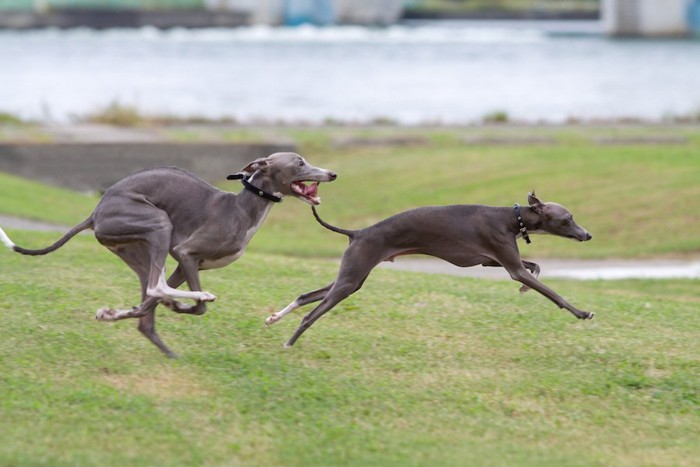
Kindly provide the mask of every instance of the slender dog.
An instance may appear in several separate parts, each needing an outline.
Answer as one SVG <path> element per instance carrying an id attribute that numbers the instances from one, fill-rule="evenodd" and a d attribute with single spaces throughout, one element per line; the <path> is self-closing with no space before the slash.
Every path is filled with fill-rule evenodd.
<path id="1" fill-rule="evenodd" d="M 560 307 L 568 310 L 579 319 L 592 319 L 594 314 L 577 309 L 535 278 L 541 270 L 536 263 L 521 260 L 516 239 L 522 237 L 529 243 L 529 234 L 550 234 L 585 242 L 593 238 L 585 229 L 576 224 L 570 212 L 560 204 L 540 201 L 533 192 L 528 195 L 529 206 L 521 208 L 516 204 L 514 208 L 472 205 L 431 206 L 405 211 L 362 230 L 348 230 L 337 228 L 323 221 L 312 206 L 313 213 L 318 222 L 328 229 L 349 237 L 350 244 L 343 256 L 336 280 L 323 288 L 301 295 L 284 309 L 268 317 L 265 324 L 273 324 L 296 308 L 321 300 L 320 304 L 302 319 L 301 324 L 285 346 L 290 347 L 312 324 L 341 301 L 360 289 L 372 269 L 382 261 L 391 261 L 399 255 L 423 254 L 440 258 L 461 267 L 469 267 L 477 265 L 504 267 L 513 279 L 523 284 L 522 290 L 535 289 Z"/>
<path id="2" fill-rule="evenodd" d="M 105 307 L 97 311 L 96 320 L 112 321 L 139 317 L 138 330 L 170 358 L 176 356 L 162 341 L 156 332 L 154 310 L 159 303 L 179 313 L 202 315 L 206 310 L 206 302 L 214 301 L 216 296 L 201 290 L 199 271 L 224 267 L 239 258 L 275 202 L 280 202 L 285 195 L 294 196 L 312 205 L 319 204 L 318 183 L 334 181 L 336 173 L 312 166 L 296 153 L 277 153 L 252 162 L 230 179 L 242 179 L 245 189 L 238 195 L 221 191 L 186 171 L 175 168 L 156 168 L 129 175 L 108 189 L 91 215 L 50 247 L 34 250 L 18 247 L 0 228 L 0 241 L 16 252 L 27 255 L 43 255 L 56 250 L 82 230 L 93 229 L 97 240 L 127 263 L 140 278 L 142 303 L 130 309 L 121 310 Z M 169 253 L 179 263 L 171 276 L 165 280 L 165 262 Z M 187 306 L 175 299 L 192 299 L 196 304 Z M 191 291 L 176 290 L 185 280 Z"/>

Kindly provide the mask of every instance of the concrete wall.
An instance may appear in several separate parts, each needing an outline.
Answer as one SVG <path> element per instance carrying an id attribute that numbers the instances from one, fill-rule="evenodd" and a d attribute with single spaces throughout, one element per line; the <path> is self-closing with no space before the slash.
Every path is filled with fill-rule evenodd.
<path id="1" fill-rule="evenodd" d="M 251 24 L 277 25 L 282 24 L 284 16 L 284 0 L 204 0 L 205 7 L 212 11 L 235 11 L 247 13 Z"/>
<path id="2" fill-rule="evenodd" d="M 336 12 L 336 22 L 347 24 L 359 24 L 388 25 L 396 23 L 401 17 L 403 10 L 403 2 L 395 0 L 334 0 Z"/>
<path id="3" fill-rule="evenodd" d="M 211 10 L 225 10 L 245 12 L 250 15 L 251 23 L 272 25 L 289 24 L 298 24 L 301 17 L 305 21 L 322 24 L 344 24 L 387 25 L 392 24 L 399 20 L 403 12 L 403 0 L 205 0 L 206 7 Z"/>
<path id="4" fill-rule="evenodd" d="M 238 11 L 223 11 L 172 9 L 174 10 L 82 9 L 54 9 L 44 12 L 20 11 L 3 11 L 0 15 L 0 29 L 31 29 L 51 27 L 64 28 L 87 27 L 101 29 L 120 27 L 133 28 L 147 26 L 162 28 L 184 27 L 189 28 L 222 27 L 236 27 L 249 25 L 250 19 L 247 13 Z"/>
<path id="5" fill-rule="evenodd" d="M 690 30 L 688 14 L 689 15 L 691 0 L 603 0 L 602 9 L 603 26 L 606 33 L 615 36 L 680 36 L 688 34 Z"/>
<path id="6" fill-rule="evenodd" d="M 275 152 L 296 150 L 293 146 L 266 144 L 185 144 L 153 143 L 131 143 L 127 144 L 0 144 L 0 171 L 6 172 L 45 183 L 81 191 L 103 191 L 117 181 L 130 173 L 147 168 L 159 166 L 176 166 L 190 171 L 210 182 L 223 181 L 228 174 L 237 172 L 249 162 L 259 157 L 264 157 Z"/>
<path id="7" fill-rule="evenodd" d="M 253 24 L 276 25 L 294 25 L 308 22 L 321 25 L 332 24 L 386 25 L 397 23 L 403 12 L 403 0 L 154 0 L 145 3 L 132 0 L 101 2 L 97 0 L 45 0 L 38 2 L 31 0 L 13 0 L 13 4 L 3 7 L 3 0 L 0 0 L 0 28 L 23 29 L 48 27 L 69 28 L 83 26 L 96 28 L 153 26 L 162 28 L 181 27 L 233 27 Z"/>

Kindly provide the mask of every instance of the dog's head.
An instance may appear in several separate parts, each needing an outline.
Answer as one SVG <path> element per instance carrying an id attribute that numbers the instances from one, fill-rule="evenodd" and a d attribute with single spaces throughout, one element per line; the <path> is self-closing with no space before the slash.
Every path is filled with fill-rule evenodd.
<path id="1" fill-rule="evenodd" d="M 273 182 L 275 192 L 284 195 L 290 195 L 302 200 L 311 205 L 320 205 L 320 198 L 318 194 L 318 186 L 320 182 L 329 182 L 334 180 L 338 177 L 333 171 L 312 166 L 307 163 L 305 159 L 298 154 L 290 152 L 274 153 L 267 157 L 258 159 L 248 164 L 241 172 L 250 176 L 259 172 Z"/>
<path id="2" fill-rule="evenodd" d="M 528 196 L 528 202 L 531 210 L 539 216 L 539 220 L 536 226 L 533 230 L 533 233 L 550 234 L 579 241 L 588 241 L 592 239 L 591 234 L 584 228 L 580 226 L 574 221 L 573 216 L 565 207 L 557 203 L 551 202 L 542 202 L 536 196 L 534 190 Z"/>

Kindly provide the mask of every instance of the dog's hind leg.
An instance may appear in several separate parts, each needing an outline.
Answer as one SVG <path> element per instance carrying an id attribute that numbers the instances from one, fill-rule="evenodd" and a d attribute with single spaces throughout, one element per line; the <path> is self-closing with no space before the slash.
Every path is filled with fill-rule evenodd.
<path id="1" fill-rule="evenodd" d="M 147 296 L 146 292 L 150 267 L 150 262 L 148 252 L 148 245 L 142 242 L 136 242 L 108 248 L 126 262 L 139 277 L 141 288 L 141 304 L 130 309 L 119 310 L 108 307 L 103 307 L 96 312 L 96 319 L 103 321 L 112 321 L 130 318 L 139 318 L 138 328 L 140 332 L 170 358 L 177 356 L 165 345 L 155 330 L 155 309 L 159 303 L 159 299 Z M 179 285 L 171 281 L 171 285 L 175 287 Z"/>
<path id="2" fill-rule="evenodd" d="M 333 282 L 322 288 L 311 292 L 309 292 L 301 295 L 283 309 L 273 314 L 265 320 L 265 325 L 271 325 L 282 319 L 286 315 L 296 309 L 311 303 L 321 300 L 326 296 L 327 292 L 331 289 L 335 282 Z"/>
<path id="3" fill-rule="evenodd" d="M 155 324 L 155 310 L 161 299 L 150 297 L 146 294 L 150 269 L 149 246 L 144 242 L 135 242 L 109 248 L 114 253 L 127 263 L 138 276 L 141 284 L 141 305 L 125 310 L 117 310 L 107 307 L 98 310 L 96 317 L 98 320 L 111 321 L 129 318 L 139 318 L 138 330 L 157 347 L 169 357 L 173 358 L 177 356 L 165 345 L 156 331 Z M 177 287 L 184 282 L 184 277 L 175 271 L 168 280 L 168 284 L 172 287 Z"/>
<path id="4" fill-rule="evenodd" d="M 531 272 L 534 277 L 538 278 L 540 271 L 540 266 L 536 263 L 529 261 L 522 261 L 524 267 Z M 524 284 L 520 287 L 519 292 L 523 293 L 527 292 L 531 288 Z"/>
<path id="5" fill-rule="evenodd" d="M 297 329 L 284 347 L 291 347 L 302 334 L 316 321 L 340 302 L 361 288 L 371 271 L 382 259 L 382 250 L 366 242 L 351 243 L 344 254 L 336 281 L 332 284 L 318 306 L 305 316 Z"/>
<path id="6" fill-rule="evenodd" d="M 162 341 L 155 329 L 155 310 L 153 309 L 139 319 L 138 330 L 155 345 L 169 358 L 177 358 L 177 354 L 171 351 Z"/>
<path id="7" fill-rule="evenodd" d="M 107 306 L 99 309 L 96 313 L 96 319 L 102 321 L 113 321 L 130 318 L 139 318 L 147 314 L 154 309 L 158 302 L 156 299 L 149 299 L 146 293 L 148 282 L 148 277 L 150 269 L 149 248 L 145 242 L 131 242 L 121 245 L 113 245 L 108 247 L 112 252 L 118 256 L 136 273 L 139 278 L 141 289 L 141 303 L 137 306 L 127 309 L 115 309 Z"/>
<path id="8" fill-rule="evenodd" d="M 156 331 L 155 324 L 155 308 L 159 302 L 176 312 L 202 315 L 206 310 L 206 302 L 198 302 L 192 306 L 186 306 L 174 300 L 166 299 L 157 299 L 152 297 L 148 297 L 141 306 L 147 312 L 139 318 L 138 326 L 138 330 L 164 353 L 168 358 L 177 358 L 177 355 L 174 353 L 165 345 Z M 170 287 L 176 288 L 184 282 L 184 276 L 178 267 L 168 279 L 167 282 Z M 144 286 L 144 297 L 145 295 L 145 284 Z"/>
<path id="9" fill-rule="evenodd" d="M 339 278 L 324 297 L 319 305 L 315 308 L 303 318 L 301 323 L 295 332 L 285 345 L 285 347 L 292 347 L 296 341 L 314 322 L 340 302 L 352 294 L 360 288 L 364 279 L 358 283 L 343 281 Z"/>

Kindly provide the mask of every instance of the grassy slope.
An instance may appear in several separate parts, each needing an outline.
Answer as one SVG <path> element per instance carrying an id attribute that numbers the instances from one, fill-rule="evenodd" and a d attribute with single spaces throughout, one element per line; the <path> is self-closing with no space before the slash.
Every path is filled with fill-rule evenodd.
<path id="1" fill-rule="evenodd" d="M 442 141 L 434 137 L 433 144 L 421 147 L 340 150 L 319 148 L 318 152 L 307 151 L 310 160 L 336 170 L 340 175 L 337 181 L 321 187 L 323 203 L 319 211 L 326 220 L 341 227 L 356 228 L 363 227 L 402 210 L 421 205 L 463 203 L 502 205 L 525 204 L 527 192 L 534 188 L 543 200 L 558 201 L 571 209 L 578 221 L 594 234 L 594 242 L 579 246 L 559 239 L 540 237 L 523 252 L 532 256 L 586 257 L 628 257 L 700 252 L 700 220 L 683 200 L 700 199 L 700 153 L 697 142 L 684 146 L 601 146 L 573 141 L 557 146 L 467 146 L 451 138 Z M 254 246 L 269 252 L 292 254 L 338 254 L 346 245 L 345 240 L 336 236 L 335 242 L 328 241 L 335 236 L 298 220 L 305 217 L 313 222 L 308 207 L 290 201 L 286 207 L 273 210 L 270 220 L 254 239 Z"/>
<path id="2" fill-rule="evenodd" d="M 54 255 L 29 259 L 0 250 L 0 389 L 0 464 L 5 465 L 223 465 L 437 465 L 494 464 L 547 465 L 690 465 L 699 455 L 698 300 L 694 281 L 551 282 L 555 289 L 584 309 L 598 312 L 593 322 L 578 322 L 535 293 L 519 296 L 515 284 L 376 270 L 363 290 L 318 322 L 291 351 L 280 348 L 298 324 L 299 313 L 266 330 L 262 320 L 298 294 L 331 281 L 336 269 L 334 262 L 286 258 L 268 253 L 336 255 L 346 241 L 315 226 L 306 206 L 290 199 L 275 210 L 243 258 L 229 268 L 202 274 L 206 288 L 220 296 L 207 315 L 196 318 L 159 311 L 159 328 L 166 341 L 183 357 L 169 362 L 128 323 L 95 323 L 91 314 L 101 305 L 129 306 L 137 301 L 137 280 L 123 264 L 88 236 L 77 238 Z M 311 162 L 339 171 L 339 181 L 323 186 L 322 215 L 341 226 L 359 227 L 413 205 L 461 202 L 504 204 L 525 200 L 525 192 L 534 186 L 543 198 L 564 202 L 595 235 L 594 242 L 581 245 L 542 237 L 527 249 L 537 255 L 627 256 L 698 251 L 698 218 L 680 200 L 698 198 L 698 135 L 692 135 L 690 146 L 593 146 L 576 135 L 556 134 L 563 147 L 467 147 L 454 132 L 427 134 L 430 144 L 424 147 L 338 150 L 325 135 L 313 131 L 294 134 Z M 96 199 L 43 186 L 0 174 L 0 212 L 69 224 L 80 222 L 93 209 Z M 8 230 L 17 243 L 36 247 L 51 243 L 57 235 Z"/>
<path id="3" fill-rule="evenodd" d="M 516 284 L 376 270 L 363 290 L 314 325 L 291 351 L 281 347 L 298 323 L 299 313 L 266 330 L 262 320 L 299 293 L 325 283 L 335 274 L 335 264 L 324 260 L 297 260 L 250 252 L 232 267 L 203 274 L 205 286 L 220 297 L 203 318 L 159 311 L 159 328 L 164 338 L 183 358 L 168 362 L 134 329 L 135 322 L 96 323 L 91 314 L 101 305 L 128 306 L 137 300 L 135 275 L 89 237 L 78 237 L 57 253 L 43 258 L 25 258 L 0 250 L 0 313 L 4 317 L 0 332 L 0 465 L 681 465 L 691 465 L 700 456 L 699 329 L 697 285 L 694 281 L 552 282 L 555 289 L 583 308 L 597 311 L 596 321 L 579 322 L 535 293 L 518 295 Z M 9 231 L 20 243 L 48 243 L 53 235 Z"/>
<path id="4" fill-rule="evenodd" d="M 0 172 L 0 213 L 20 217 L 66 225 L 74 225 L 84 220 L 92 211 L 98 200 L 96 196 L 90 196 L 59 188 L 49 186 L 33 181 L 10 175 L 6 173 Z"/>
<path id="5" fill-rule="evenodd" d="M 418 205 L 464 203 L 511 205 L 515 202 L 526 203 L 526 193 L 534 188 L 542 199 L 558 201 L 570 208 L 579 222 L 593 233 L 594 241 L 581 245 L 554 238 L 538 237 L 532 245 L 523 248 L 523 254 L 531 256 L 583 257 L 630 257 L 700 253 L 700 218 L 689 207 L 700 195 L 700 138 L 697 130 L 688 132 L 689 145 L 598 145 L 590 142 L 596 138 L 615 136 L 614 130 L 549 130 L 527 129 L 483 130 L 479 137 L 491 138 L 543 136 L 559 143 L 555 145 L 467 145 L 462 141 L 466 134 L 457 130 L 426 131 L 384 130 L 390 136 L 421 138 L 428 144 L 408 147 L 336 148 L 327 132 L 319 130 L 297 131 L 290 136 L 301 144 L 302 153 L 314 164 L 334 169 L 340 174 L 338 181 L 321 186 L 323 201 L 319 212 L 328 221 L 342 227 L 360 228 L 395 213 Z M 288 198 L 281 207 L 276 207 L 251 243 L 255 251 L 302 256 L 338 256 L 346 245 L 345 239 L 316 226 L 307 205 Z M 0 174 L 0 212 L 73 224 L 81 221 L 94 207 L 97 199 L 45 187 Z M 662 137 L 678 131 L 661 128 L 625 130 L 624 138 Z M 237 191 L 241 186 L 224 181 L 222 188 Z M 386 134 L 376 133 L 359 137 L 384 138 Z"/>

